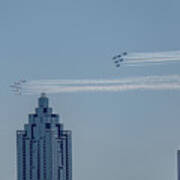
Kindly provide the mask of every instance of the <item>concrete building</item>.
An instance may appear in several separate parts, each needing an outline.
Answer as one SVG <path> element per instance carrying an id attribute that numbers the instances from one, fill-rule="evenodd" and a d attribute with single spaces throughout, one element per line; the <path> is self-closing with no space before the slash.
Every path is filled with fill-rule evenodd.
<path id="1" fill-rule="evenodd" d="M 59 115 L 52 113 L 52 109 L 48 105 L 48 99 L 43 92 L 39 99 L 38 106 L 35 110 L 35 114 L 30 114 L 28 123 L 24 125 L 24 130 L 18 130 L 17 133 L 17 180 L 72 180 L 72 148 L 71 131 L 67 130 L 64 130 L 62 123 L 59 123 Z"/>

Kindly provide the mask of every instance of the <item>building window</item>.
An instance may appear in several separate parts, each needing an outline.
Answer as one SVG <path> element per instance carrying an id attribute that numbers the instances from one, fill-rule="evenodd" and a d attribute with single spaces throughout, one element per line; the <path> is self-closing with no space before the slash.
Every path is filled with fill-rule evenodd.
<path id="1" fill-rule="evenodd" d="M 51 124 L 50 123 L 46 123 L 46 129 L 50 129 L 51 128 Z"/>
<path id="2" fill-rule="evenodd" d="M 56 118 L 58 116 L 55 114 L 50 115 L 53 117 L 51 118 Z"/>

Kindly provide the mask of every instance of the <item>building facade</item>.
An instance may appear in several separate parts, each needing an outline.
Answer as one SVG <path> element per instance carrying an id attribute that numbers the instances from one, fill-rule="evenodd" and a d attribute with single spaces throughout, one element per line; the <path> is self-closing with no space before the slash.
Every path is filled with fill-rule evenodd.
<path id="1" fill-rule="evenodd" d="M 63 124 L 59 122 L 59 115 L 53 114 L 52 109 L 47 105 L 49 104 L 48 99 L 44 93 L 43 93 L 38 101 L 38 108 L 35 109 L 35 113 L 29 115 L 29 122 L 24 125 L 24 130 L 18 130 L 17 133 L 17 180 L 72 180 L 72 148 L 71 131 L 63 129 Z"/>

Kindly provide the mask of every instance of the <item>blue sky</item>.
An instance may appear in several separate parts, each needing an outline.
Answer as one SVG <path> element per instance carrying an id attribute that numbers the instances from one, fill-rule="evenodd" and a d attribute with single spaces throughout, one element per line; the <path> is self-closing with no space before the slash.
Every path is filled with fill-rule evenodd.
<path id="1" fill-rule="evenodd" d="M 95 0 L 87 1 L 79 0 L 75 1 L 55 0 L 24 1 L 0 0 L 0 7 L 0 101 L 0 112 L 1 116 L 0 137 L 1 146 L 0 151 L 0 179 L 15 179 L 16 149 L 16 129 L 23 129 L 23 124 L 27 121 L 28 113 L 33 112 L 37 102 L 37 96 L 14 96 L 9 90 L 9 84 L 20 79 L 34 80 L 43 79 L 73 79 L 116 78 L 146 75 L 158 75 L 179 74 L 180 64 L 172 64 L 139 68 L 125 67 L 118 70 L 113 67 L 111 60 L 113 55 L 122 51 L 134 52 L 179 50 L 180 38 L 179 8 L 180 4 L 179 0 Z M 66 128 L 73 130 L 73 180 L 108 179 L 138 180 L 142 179 L 167 180 L 176 178 L 176 151 L 180 144 L 180 101 L 180 95 L 178 91 L 129 91 L 131 92 L 107 93 L 84 93 L 49 95 L 52 106 L 55 112 L 60 114 Z"/>

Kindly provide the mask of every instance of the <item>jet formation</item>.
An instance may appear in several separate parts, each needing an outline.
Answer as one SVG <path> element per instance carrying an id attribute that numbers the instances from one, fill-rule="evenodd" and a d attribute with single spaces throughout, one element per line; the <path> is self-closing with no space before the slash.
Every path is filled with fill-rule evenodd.
<path id="1" fill-rule="evenodd" d="M 11 91 L 15 93 L 17 95 L 22 95 L 22 85 L 28 81 L 25 80 L 21 80 L 14 82 L 11 86 L 10 84 Z"/>
<path id="2" fill-rule="evenodd" d="M 113 60 L 116 67 L 119 68 L 122 62 L 124 61 L 124 57 L 128 55 L 128 53 L 126 52 L 121 53 L 123 54 L 119 54 L 113 57 L 112 56 L 112 60 Z"/>

